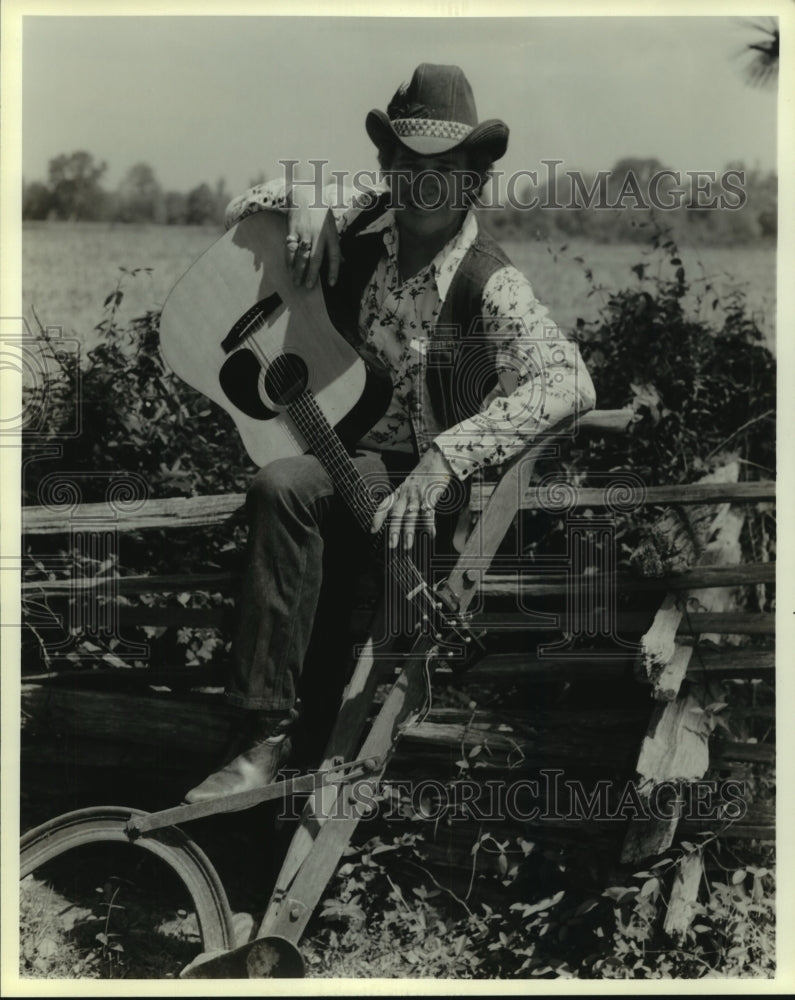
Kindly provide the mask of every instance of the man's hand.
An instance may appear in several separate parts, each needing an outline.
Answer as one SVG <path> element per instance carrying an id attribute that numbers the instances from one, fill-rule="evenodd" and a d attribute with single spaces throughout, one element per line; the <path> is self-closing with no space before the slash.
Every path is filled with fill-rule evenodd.
<path id="1" fill-rule="evenodd" d="M 373 533 L 378 532 L 388 517 L 389 548 L 396 548 L 402 534 L 404 550 L 412 548 L 417 529 L 428 532 L 431 537 L 435 536 L 434 510 L 447 485 L 456 476 L 441 451 L 433 445 L 424 455 L 416 467 L 396 490 L 382 501 L 375 513 L 371 529 Z"/>
<path id="2" fill-rule="evenodd" d="M 294 284 L 298 286 L 304 282 L 309 289 L 315 286 L 324 257 L 327 261 L 329 285 L 335 285 L 338 276 L 340 261 L 339 239 L 334 219 L 330 209 L 313 203 L 315 196 L 313 191 L 301 186 L 294 187 L 291 193 L 291 207 L 288 214 L 288 233 L 286 244 L 287 267 L 291 270 Z"/>

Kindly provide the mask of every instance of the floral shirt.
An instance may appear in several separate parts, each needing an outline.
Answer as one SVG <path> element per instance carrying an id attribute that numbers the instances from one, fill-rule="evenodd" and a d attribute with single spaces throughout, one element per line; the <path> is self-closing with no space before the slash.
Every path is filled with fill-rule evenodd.
<path id="1" fill-rule="evenodd" d="M 393 397 L 386 413 L 362 441 L 363 445 L 385 450 L 413 451 L 415 438 L 422 453 L 433 444 L 439 448 L 461 481 L 479 469 L 502 463 L 524 451 L 539 435 L 567 417 L 585 412 L 595 405 L 593 385 L 575 344 L 564 336 L 535 297 L 528 279 L 512 266 L 501 267 L 487 280 L 482 297 L 483 336 L 496 339 L 499 382 L 476 415 L 446 429 L 430 426 L 423 393 L 426 352 L 455 273 L 478 232 L 477 218 L 470 210 L 460 230 L 422 270 L 404 281 L 398 269 L 398 230 L 393 210 L 387 210 L 358 234 L 382 232 L 385 250 L 362 296 L 358 318 L 363 350 L 386 364 L 393 377 Z M 227 228 L 254 211 L 266 209 L 288 210 L 283 181 L 273 181 L 257 186 L 230 202 L 226 212 Z M 340 235 L 363 207 L 362 201 L 350 196 L 342 205 L 329 198 Z"/>

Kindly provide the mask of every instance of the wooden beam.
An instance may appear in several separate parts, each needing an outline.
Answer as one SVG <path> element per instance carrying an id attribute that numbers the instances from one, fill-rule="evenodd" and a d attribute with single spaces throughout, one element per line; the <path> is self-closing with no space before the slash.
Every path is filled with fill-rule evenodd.
<path id="1" fill-rule="evenodd" d="M 679 624 L 678 635 L 697 635 L 703 632 L 756 635 L 775 635 L 775 614 L 745 612 L 726 613 L 694 613 L 685 617 Z M 231 608 L 189 609 L 178 607 L 160 608 L 159 607 L 120 607 L 120 622 L 129 625 L 169 625 L 177 627 L 221 627 L 230 620 Z M 499 630 L 501 624 L 505 628 L 526 630 L 531 627 L 527 614 L 516 612 L 500 613 L 474 614 L 472 622 Z M 641 630 L 648 617 L 641 614 L 618 614 L 616 621 L 619 634 L 623 635 Z M 566 615 L 560 614 L 559 627 L 566 631 L 568 623 Z M 548 625 L 542 631 L 553 631 Z"/>
<path id="2" fill-rule="evenodd" d="M 775 635 L 776 617 L 774 613 L 746 612 L 692 612 L 686 612 L 679 624 L 677 635 L 698 635 L 705 632 L 753 635 Z M 530 613 L 515 610 L 495 611 L 476 612 L 473 617 L 473 623 L 495 631 L 521 630 L 528 633 L 528 642 L 532 642 L 532 632 L 572 631 L 577 622 L 570 622 L 564 613 L 553 613 L 556 625 L 535 622 Z M 621 637 L 641 633 L 648 628 L 652 613 L 634 612 L 619 612 L 616 616 L 616 630 Z"/>
<path id="3" fill-rule="evenodd" d="M 532 650 L 525 652 L 494 652 L 468 670 L 464 679 L 495 682 L 510 682 L 550 677 L 616 679 L 624 675 L 627 670 L 628 661 L 626 657 L 610 656 L 608 650 L 591 658 L 553 659 L 537 657 Z M 752 648 L 719 650 L 698 648 L 688 666 L 687 676 L 692 679 L 702 678 L 706 674 L 710 676 L 745 677 L 758 677 L 775 670 L 775 651 Z M 438 676 L 444 678 L 445 672 L 441 671 Z"/>
<path id="4" fill-rule="evenodd" d="M 698 504 L 732 502 L 758 502 L 775 500 L 776 484 L 772 480 L 734 483 L 698 483 L 668 486 L 652 486 L 640 488 L 628 488 L 621 498 L 622 506 L 677 504 L 694 505 Z M 608 488 L 575 487 L 577 507 L 610 507 L 615 501 L 614 493 Z M 530 487 L 521 496 L 521 510 L 543 510 L 549 508 L 549 502 L 538 487 Z M 492 483 L 473 486 L 471 505 L 473 510 L 480 511 L 493 488 Z"/>
<path id="5" fill-rule="evenodd" d="M 115 509 L 104 503 L 82 504 L 68 511 L 56 506 L 28 506 L 22 508 L 23 534 L 63 534 L 83 524 L 101 521 L 122 531 L 181 528 L 219 524 L 241 511 L 245 501 L 244 493 L 195 497 L 180 497 L 147 500 L 135 511 L 126 512 Z M 699 504 L 719 502 L 756 502 L 775 499 L 775 482 L 746 482 L 731 484 L 691 484 L 676 486 L 647 487 L 630 493 L 629 500 L 645 504 Z M 611 506 L 611 491 L 607 488 L 581 488 L 577 494 L 577 505 L 589 507 Z M 482 484 L 473 488 L 472 507 L 474 511 L 481 511 L 494 488 L 493 484 Z M 543 497 L 532 487 L 522 492 L 521 509 L 535 510 L 544 508 Z"/>
<path id="6" fill-rule="evenodd" d="M 701 853 L 694 851 L 682 857 L 677 866 L 664 923 L 664 931 L 676 941 L 681 942 L 685 936 L 695 913 L 699 888 L 704 871 Z"/>
<path id="7" fill-rule="evenodd" d="M 167 592 L 178 593 L 199 591 L 228 592 L 239 578 L 237 574 L 229 573 L 191 573 L 155 575 L 106 576 L 91 578 L 69 578 L 54 580 L 27 580 L 22 582 L 21 589 L 23 593 L 34 593 L 44 596 L 72 596 L 78 591 L 86 591 L 101 588 L 120 595 L 163 593 Z"/>
<path id="8" fill-rule="evenodd" d="M 686 575 L 698 579 L 700 570 L 706 573 L 724 570 L 727 566 L 734 566 L 742 557 L 740 534 L 745 521 L 745 512 L 731 507 L 725 514 L 715 535 L 706 545 L 700 555 L 698 569 Z M 686 645 L 681 641 L 677 641 L 674 655 L 660 669 L 652 674 L 653 697 L 659 700 L 673 700 L 677 695 L 692 656 L 692 645 Z M 692 585 L 679 600 L 681 607 L 695 605 L 705 612 L 721 612 L 730 613 L 738 609 L 740 603 L 736 592 L 727 586 L 713 586 L 705 588 L 700 580 Z M 701 635 L 701 640 L 719 643 L 722 637 L 717 634 Z M 730 634 L 724 641 L 729 642 L 738 638 Z"/>
<path id="9" fill-rule="evenodd" d="M 600 578 L 600 588 L 608 587 L 616 593 L 648 593 L 662 590 L 679 591 L 717 587 L 753 585 L 775 581 L 775 563 L 766 562 L 757 564 L 740 564 L 728 566 L 716 566 L 696 567 L 692 570 L 681 574 L 654 579 L 640 578 L 628 573 L 609 574 Z M 573 586 L 564 574 L 550 574 L 538 569 L 538 579 L 534 579 L 532 571 L 520 571 L 517 575 L 491 574 L 486 576 L 482 585 L 482 592 L 491 597 L 533 596 L 549 596 L 567 593 Z M 593 589 L 593 581 L 580 580 L 574 585 L 576 589 Z"/>
<path id="10" fill-rule="evenodd" d="M 212 745 L 220 747 L 227 735 L 235 713 L 220 696 L 171 696 L 154 692 L 144 695 L 78 690 L 39 684 L 22 684 L 21 703 L 25 732 L 39 731 L 53 736 L 59 733 L 77 734 L 99 740 L 158 746 L 163 754 L 194 744 L 199 752 L 204 753 Z"/>
<path id="11" fill-rule="evenodd" d="M 716 744 L 713 750 L 713 760 L 717 762 L 722 760 L 729 761 L 736 761 L 756 763 L 773 763 L 776 759 L 776 749 L 775 745 L 764 743 L 752 743 L 732 741 Z"/>
<path id="12" fill-rule="evenodd" d="M 57 506 L 22 507 L 23 533 L 32 534 L 64 533 L 83 524 L 100 521 L 121 531 L 194 527 L 221 523 L 240 510 L 245 502 L 245 494 L 226 494 L 195 497 L 181 497 L 145 500 L 137 510 L 126 512 L 115 509 L 104 503 L 82 504 L 67 512 Z"/>
<path id="13" fill-rule="evenodd" d="M 227 593 L 234 587 L 240 576 L 229 572 L 217 573 L 198 573 L 67 578 L 54 580 L 25 580 L 21 585 L 22 592 L 45 596 L 73 596 L 78 591 L 102 589 L 119 595 L 205 591 Z M 617 592 L 653 592 L 663 589 L 672 590 L 747 585 L 775 582 L 775 563 L 765 563 L 701 567 L 680 575 L 656 579 L 641 579 L 625 572 L 608 577 L 608 585 Z M 546 596 L 565 594 L 572 585 L 564 574 L 519 568 L 518 575 L 488 574 L 483 581 L 481 591 L 491 597 Z M 585 588 L 591 586 L 587 580 L 575 582 L 574 587 Z"/>
<path id="14" fill-rule="evenodd" d="M 181 606 L 151 607 L 122 605 L 118 608 L 120 625 L 128 627 L 159 626 L 227 629 L 232 624 L 233 612 L 231 605 L 208 608 L 185 608 Z M 679 624 L 677 635 L 698 635 L 703 632 L 754 635 L 775 635 L 775 615 L 765 613 L 733 612 L 729 613 L 696 613 L 686 616 Z M 496 633 L 522 631 L 528 633 L 528 644 L 532 642 L 533 631 L 546 634 L 559 629 L 566 630 L 569 622 L 564 614 L 559 614 L 557 626 L 534 623 L 532 618 L 526 613 L 514 611 L 500 612 L 479 612 L 473 615 L 473 623 Z M 641 613 L 619 613 L 616 618 L 617 633 L 622 636 L 640 633 L 647 624 L 649 616 Z M 352 626 L 353 635 L 361 636 L 371 618 L 371 612 L 353 615 Z"/>
<path id="15" fill-rule="evenodd" d="M 704 690 L 695 686 L 686 696 L 658 706 L 653 713 L 647 734 L 643 741 L 636 769 L 639 774 L 640 796 L 649 796 L 654 786 L 664 781 L 693 780 L 703 777 L 709 765 L 708 741 L 710 730 L 709 720 L 703 710 Z M 635 863 L 666 850 L 672 844 L 678 821 L 675 815 L 669 820 L 630 821 L 620 857 L 623 863 Z"/>

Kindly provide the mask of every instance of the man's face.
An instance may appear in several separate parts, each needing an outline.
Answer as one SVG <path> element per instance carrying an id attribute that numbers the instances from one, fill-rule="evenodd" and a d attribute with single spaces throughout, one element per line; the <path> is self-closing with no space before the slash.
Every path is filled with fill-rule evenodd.
<path id="1" fill-rule="evenodd" d="M 470 169 L 466 152 L 461 150 L 436 155 L 422 156 L 398 146 L 386 175 L 393 196 L 392 202 L 401 225 L 425 236 L 453 228 L 456 222 L 460 222 L 469 205 L 467 194 L 476 192 L 480 182 L 479 176 Z"/>

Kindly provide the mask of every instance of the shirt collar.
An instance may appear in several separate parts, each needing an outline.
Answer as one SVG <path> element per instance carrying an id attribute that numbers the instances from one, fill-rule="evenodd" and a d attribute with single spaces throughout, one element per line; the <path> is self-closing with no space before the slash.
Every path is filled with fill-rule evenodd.
<path id="1" fill-rule="evenodd" d="M 435 278 L 438 292 L 441 300 L 445 299 L 454 276 L 463 258 L 477 236 L 478 230 L 477 219 L 473 211 L 469 210 L 462 226 L 456 234 L 433 258 L 430 265 Z M 397 244 L 397 228 L 394 210 L 389 208 L 356 235 L 360 236 L 382 232 L 387 250 L 391 255 L 395 255 Z"/>

